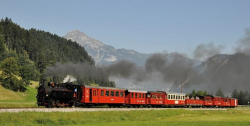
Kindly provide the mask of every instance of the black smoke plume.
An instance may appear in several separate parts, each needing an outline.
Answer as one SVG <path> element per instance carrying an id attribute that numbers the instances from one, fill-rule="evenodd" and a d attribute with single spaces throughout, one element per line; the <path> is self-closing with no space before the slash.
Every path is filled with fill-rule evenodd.
<path id="1" fill-rule="evenodd" d="M 239 46 L 236 48 L 236 53 L 242 53 L 246 55 L 250 56 L 250 28 L 246 28 L 248 29 L 245 29 L 245 37 L 239 40 L 238 43 Z"/>
<path id="2" fill-rule="evenodd" d="M 174 83 L 179 85 L 186 80 L 191 73 L 194 73 L 194 70 L 192 68 L 194 64 L 193 62 L 188 60 L 179 54 L 174 54 L 170 56 L 167 54 L 158 54 L 158 53 L 150 56 L 147 60 L 144 66 L 138 66 L 131 62 L 123 60 L 108 66 L 96 67 L 87 63 L 80 63 L 76 64 L 72 63 L 63 64 L 59 63 L 52 67 L 48 67 L 44 75 L 45 77 L 50 76 L 50 77 L 54 76 L 63 78 L 67 75 L 71 75 L 75 77 L 79 77 L 79 76 L 83 77 L 104 78 L 108 78 L 112 77 L 125 79 L 130 80 L 135 84 L 142 83 L 152 83 L 152 80 L 157 80 L 158 82 L 154 84 L 155 86 L 160 83 L 163 85 L 167 83 Z"/>
<path id="3" fill-rule="evenodd" d="M 207 60 L 207 58 L 208 58 L 221 53 L 223 51 L 224 47 L 223 45 L 215 46 L 212 42 L 208 44 L 201 44 L 197 46 L 193 53 L 193 57 L 196 59 L 201 60 Z"/>

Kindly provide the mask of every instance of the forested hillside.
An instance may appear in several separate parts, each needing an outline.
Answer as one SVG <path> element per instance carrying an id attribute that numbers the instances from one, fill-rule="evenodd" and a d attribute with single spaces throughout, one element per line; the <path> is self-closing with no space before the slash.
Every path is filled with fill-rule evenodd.
<path id="1" fill-rule="evenodd" d="M 82 46 L 77 43 L 58 36 L 58 35 L 43 31 L 34 29 L 34 28 L 27 30 L 21 27 L 17 24 L 13 23 L 11 19 L 6 17 L 5 19 L 1 19 L 0 24 L 0 59 L 1 69 L 2 73 L 0 79 L 4 87 L 11 89 L 15 91 L 25 91 L 25 85 L 28 85 L 30 80 L 39 80 L 41 75 L 45 72 L 46 68 L 53 65 L 58 62 L 65 63 L 69 62 L 76 63 L 80 62 L 82 63 L 87 62 L 91 64 L 95 64 L 93 60 L 87 53 Z M 17 79 L 16 77 L 18 75 L 23 79 Z M 85 81 L 86 79 L 80 79 Z"/>

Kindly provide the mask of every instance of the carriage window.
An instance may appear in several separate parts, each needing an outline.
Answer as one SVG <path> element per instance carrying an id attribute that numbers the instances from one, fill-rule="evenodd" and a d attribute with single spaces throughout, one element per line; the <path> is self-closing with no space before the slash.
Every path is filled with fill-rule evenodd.
<path id="1" fill-rule="evenodd" d="M 96 94 L 96 90 L 93 91 L 93 96 L 97 95 Z"/>
<path id="2" fill-rule="evenodd" d="M 134 96 L 134 93 L 132 93 L 131 98 L 135 97 Z"/>
<path id="3" fill-rule="evenodd" d="M 173 95 L 173 99 L 176 99 L 175 95 Z"/>
<path id="4" fill-rule="evenodd" d="M 109 92 L 110 91 L 106 90 L 106 96 L 109 96 Z"/>
<path id="5" fill-rule="evenodd" d="M 172 96 L 170 95 L 168 95 L 168 99 L 171 99 L 170 97 Z"/>
<path id="6" fill-rule="evenodd" d="M 150 95 L 150 94 L 148 94 L 147 96 L 149 99 Z"/>
<path id="7" fill-rule="evenodd" d="M 183 101 L 185 98 L 185 96 L 183 96 Z"/>
<path id="8" fill-rule="evenodd" d="M 123 97 L 123 92 L 121 90 L 120 95 L 120 97 Z"/>
<path id="9" fill-rule="evenodd" d="M 144 98 L 144 94 L 142 94 L 142 98 Z"/>
<path id="10" fill-rule="evenodd" d="M 207 98 L 206 97 L 205 101 L 211 101 L 211 99 Z"/>
<path id="11" fill-rule="evenodd" d="M 159 95 L 159 99 L 162 99 L 162 97 L 163 96 Z"/>
<path id="12" fill-rule="evenodd" d="M 114 91 L 111 91 L 111 96 L 114 96 Z"/>
<path id="13" fill-rule="evenodd" d="M 119 97 L 119 91 L 116 91 L 116 97 Z"/>
<path id="14" fill-rule="evenodd" d="M 156 95 L 152 95 L 151 97 L 155 99 L 156 97 Z"/>
<path id="15" fill-rule="evenodd" d="M 104 96 L 104 92 L 105 91 L 101 90 L 101 96 Z"/>
<path id="16" fill-rule="evenodd" d="M 139 98 L 141 98 L 141 94 L 139 94 Z"/>
<path id="17" fill-rule="evenodd" d="M 137 93 L 135 93 L 135 98 L 137 98 Z"/>

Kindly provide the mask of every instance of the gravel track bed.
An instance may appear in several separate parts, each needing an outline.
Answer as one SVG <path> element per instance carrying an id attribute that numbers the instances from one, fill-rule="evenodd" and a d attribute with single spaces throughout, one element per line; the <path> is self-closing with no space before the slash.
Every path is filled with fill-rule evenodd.
<path id="1" fill-rule="evenodd" d="M 181 109 L 179 108 L 17 108 L 13 109 L 0 109 L 0 113 L 11 112 L 11 113 L 22 112 L 82 112 L 86 111 L 90 112 L 99 111 L 125 111 L 142 110 L 158 110 L 175 109 Z M 191 110 L 226 110 L 228 109 L 222 108 L 184 108 L 182 109 Z"/>

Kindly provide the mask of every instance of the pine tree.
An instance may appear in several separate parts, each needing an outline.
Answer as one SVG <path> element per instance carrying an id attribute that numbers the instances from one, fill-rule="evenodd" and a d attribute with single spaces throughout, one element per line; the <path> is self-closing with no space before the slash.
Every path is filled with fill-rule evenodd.
<path id="1" fill-rule="evenodd" d="M 239 94 L 235 88 L 231 96 L 233 98 L 237 98 L 238 99 L 239 98 Z"/>
<path id="2" fill-rule="evenodd" d="M 191 94 L 192 96 L 190 97 L 195 97 L 196 93 L 195 89 L 194 88 Z"/>
<path id="3" fill-rule="evenodd" d="M 244 105 L 245 101 L 245 96 L 243 92 L 244 91 L 240 91 L 239 95 L 238 102 L 240 105 Z"/>
<path id="4" fill-rule="evenodd" d="M 204 92 L 202 91 L 197 91 L 196 95 L 200 96 L 204 96 Z"/>
<path id="5" fill-rule="evenodd" d="M 207 92 L 205 89 L 204 94 L 204 96 L 209 94 Z"/>
<path id="6" fill-rule="evenodd" d="M 221 89 L 219 89 L 216 94 L 216 96 L 219 96 L 224 97 L 224 94 Z"/>
<path id="7" fill-rule="evenodd" d="M 5 58 L 6 54 L 6 50 L 5 47 L 6 49 L 4 42 L 4 38 L 3 34 L 0 34 L 0 61 L 1 61 Z"/>

